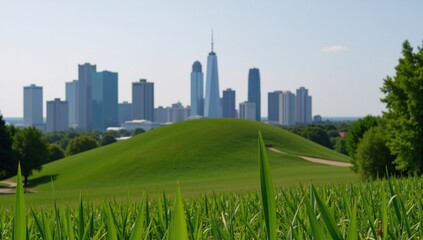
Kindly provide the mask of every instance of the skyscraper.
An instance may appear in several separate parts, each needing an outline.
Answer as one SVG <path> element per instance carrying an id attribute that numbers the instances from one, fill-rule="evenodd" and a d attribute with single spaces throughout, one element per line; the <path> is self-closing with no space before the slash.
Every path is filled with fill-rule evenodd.
<path id="1" fill-rule="evenodd" d="M 236 118 L 236 109 L 235 104 L 236 106 L 235 97 L 235 91 L 229 88 L 229 89 L 223 91 L 223 102 L 222 106 L 223 110 L 223 117 L 226 118 Z"/>
<path id="2" fill-rule="evenodd" d="M 248 102 L 250 102 L 255 103 L 256 107 L 256 112 L 255 116 L 256 121 L 261 121 L 261 104 L 260 83 L 260 74 L 259 69 L 255 68 L 251 68 L 249 71 L 248 80 Z"/>
<path id="3" fill-rule="evenodd" d="M 92 83 L 92 128 L 98 130 L 104 130 L 110 127 L 118 127 L 118 73 L 114 72 L 106 71 L 101 72 L 97 72 L 93 74 Z"/>
<path id="4" fill-rule="evenodd" d="M 300 88 L 296 90 L 296 122 L 300 124 L 307 124 L 312 122 L 312 100 L 311 96 L 308 95 L 308 91 L 305 87 L 300 87 Z"/>
<path id="5" fill-rule="evenodd" d="M 279 106 L 279 121 L 281 125 L 286 126 L 293 126 L 297 123 L 295 122 L 296 116 L 296 103 L 295 105 L 296 99 L 296 95 L 289 91 L 284 91 L 281 96 Z"/>
<path id="6" fill-rule="evenodd" d="M 118 118 L 119 124 L 121 124 L 127 121 L 133 120 L 132 119 L 132 104 L 125 101 L 122 103 L 118 104 Z"/>
<path id="7" fill-rule="evenodd" d="M 280 109 L 279 111 L 280 100 L 282 97 L 282 91 L 276 91 L 272 92 L 269 92 L 268 95 L 268 121 L 272 123 L 279 123 L 279 115 Z"/>
<path id="8" fill-rule="evenodd" d="M 76 80 L 71 81 L 73 82 L 66 82 L 66 100 L 68 103 L 68 112 L 69 110 L 68 117 L 69 117 L 68 122 L 70 128 L 76 128 L 78 125 L 78 104 L 77 106 L 78 100 L 78 81 Z"/>
<path id="9" fill-rule="evenodd" d="M 148 82 L 144 79 L 142 79 L 137 82 L 132 83 L 132 94 L 133 120 L 148 120 L 152 122 L 154 121 L 154 83 Z"/>
<path id="10" fill-rule="evenodd" d="M 59 131 L 65 131 L 69 129 L 69 117 L 68 102 L 66 101 L 61 101 L 60 98 L 57 98 L 51 101 L 47 101 L 47 116 L 46 129 L 48 132 Z"/>
<path id="11" fill-rule="evenodd" d="M 82 65 L 78 65 L 78 125 L 80 129 L 90 130 L 92 127 L 92 81 L 93 75 L 96 71 L 96 65 L 92 65 L 88 63 Z"/>
<path id="12" fill-rule="evenodd" d="M 37 86 L 34 84 L 32 84 L 29 86 L 24 87 L 24 125 L 27 126 L 33 126 L 42 125 L 43 123 L 43 89 L 41 86 Z"/>
<path id="13" fill-rule="evenodd" d="M 242 119 L 251 120 L 255 121 L 256 119 L 256 108 L 255 103 L 248 102 L 244 102 L 239 104 L 239 111 L 240 115 L 239 118 Z"/>
<path id="14" fill-rule="evenodd" d="M 218 67 L 217 62 L 217 58 L 216 54 L 213 50 L 213 37 L 212 35 L 211 47 L 211 51 L 208 56 L 207 63 L 206 89 L 206 94 L 204 110 L 204 116 L 210 118 L 220 118 L 222 115 L 222 109 L 220 101 L 219 90 Z"/>
<path id="15" fill-rule="evenodd" d="M 193 116 L 203 116 L 204 114 L 204 96 L 203 77 L 202 66 L 200 62 L 199 61 L 195 61 L 192 67 L 191 78 L 191 110 L 190 115 Z"/>

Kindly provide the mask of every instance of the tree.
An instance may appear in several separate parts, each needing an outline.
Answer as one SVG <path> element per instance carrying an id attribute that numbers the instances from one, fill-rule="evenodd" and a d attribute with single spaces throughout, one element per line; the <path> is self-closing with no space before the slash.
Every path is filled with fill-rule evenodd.
<path id="1" fill-rule="evenodd" d="M 74 155 L 78 153 L 79 153 L 92 149 L 99 147 L 97 141 L 94 137 L 81 135 L 81 136 L 76 137 L 70 141 L 67 147 L 65 152 L 67 157 L 68 156 Z"/>
<path id="2" fill-rule="evenodd" d="M 145 132 L 145 130 L 141 128 L 136 128 L 133 133 L 133 136 L 136 136 L 137 135 Z"/>
<path id="3" fill-rule="evenodd" d="M 34 127 L 29 127 L 17 132 L 13 139 L 13 149 L 21 166 L 22 174 L 24 177 L 24 185 L 27 186 L 28 184 L 28 177 L 33 174 L 33 170 L 41 171 L 42 167 L 42 164 L 48 161 L 49 156 L 49 152 L 48 145 L 46 139 L 42 135 L 41 131 Z"/>
<path id="4" fill-rule="evenodd" d="M 347 153 L 346 144 L 346 139 L 343 137 L 338 137 L 337 139 L 336 137 L 336 142 L 334 146 L 334 147 L 336 151 L 346 155 L 349 153 Z"/>
<path id="5" fill-rule="evenodd" d="M 350 160 L 352 164 L 352 169 L 356 172 L 358 171 L 355 154 L 357 149 L 357 146 L 359 142 L 363 136 L 366 131 L 373 127 L 377 126 L 380 122 L 380 118 L 372 116 L 371 117 L 370 115 L 358 120 L 355 122 L 350 126 L 346 135 L 346 146 L 348 154 L 349 155 L 351 159 Z"/>
<path id="6" fill-rule="evenodd" d="M 398 170 L 422 174 L 423 170 L 423 80 L 423 48 L 419 46 L 417 52 L 415 53 L 409 42 L 405 41 L 402 46 L 402 55 L 396 68 L 396 72 L 393 77 L 387 76 L 384 81 L 381 91 L 386 95 L 382 100 L 386 105 L 387 112 L 385 112 L 383 116 L 386 123 L 387 139 L 387 145 L 392 153 L 396 156 L 395 162 Z"/>
<path id="7" fill-rule="evenodd" d="M 16 170 L 17 166 L 17 164 L 14 158 L 12 148 L 12 140 L 10 132 L 6 126 L 2 115 L 0 115 L 0 179 L 14 174 Z"/>
<path id="8" fill-rule="evenodd" d="M 64 158 L 65 156 L 64 150 L 57 144 L 56 144 L 52 143 L 54 144 L 49 144 L 49 150 L 50 154 L 48 162 L 51 162 L 60 159 Z"/>
<path id="9" fill-rule="evenodd" d="M 107 135 L 104 135 L 101 141 L 101 146 L 104 146 L 109 144 L 114 143 L 117 141 L 115 137 L 109 134 L 105 134 Z"/>
<path id="10" fill-rule="evenodd" d="M 319 144 L 332 149 L 332 144 L 329 137 L 324 128 L 320 125 L 309 125 L 305 126 L 298 126 L 294 128 L 291 129 L 291 131 L 298 135 L 299 135 L 312 141 Z"/>
<path id="11" fill-rule="evenodd" d="M 356 159 L 357 169 L 362 178 L 366 180 L 371 180 L 377 177 L 382 177 L 388 174 L 395 172 L 395 168 L 393 164 L 395 157 L 391 154 L 389 149 L 386 144 L 387 143 L 386 138 L 380 126 L 370 128 L 363 136 L 359 142 L 357 146 L 356 155 L 355 153 Z"/>

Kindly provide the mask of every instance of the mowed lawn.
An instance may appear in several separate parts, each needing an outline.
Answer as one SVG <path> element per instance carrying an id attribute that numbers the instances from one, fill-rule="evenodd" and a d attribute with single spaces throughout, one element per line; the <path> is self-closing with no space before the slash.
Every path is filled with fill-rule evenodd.
<path id="1" fill-rule="evenodd" d="M 39 204 L 52 202 L 54 185 L 54 194 L 59 201 L 76 202 L 81 194 L 93 201 L 102 201 L 106 198 L 139 198 L 143 192 L 154 194 L 164 192 L 172 194 L 179 180 L 184 196 L 196 196 L 206 193 L 257 191 L 259 187 L 257 153 L 257 132 L 261 131 L 266 144 L 281 150 L 284 154 L 268 151 L 275 187 L 283 187 L 300 184 L 349 182 L 357 180 L 357 176 L 347 167 L 334 167 L 308 162 L 298 157 L 298 155 L 341 161 L 349 161 L 346 156 L 316 144 L 280 128 L 261 123 L 236 119 L 203 119 L 187 121 L 167 126 L 144 133 L 133 138 L 70 157 L 45 165 L 43 170 L 29 178 L 35 193 L 27 194 L 27 203 Z M 13 196 L 0 195 L 0 204 L 13 203 Z"/>

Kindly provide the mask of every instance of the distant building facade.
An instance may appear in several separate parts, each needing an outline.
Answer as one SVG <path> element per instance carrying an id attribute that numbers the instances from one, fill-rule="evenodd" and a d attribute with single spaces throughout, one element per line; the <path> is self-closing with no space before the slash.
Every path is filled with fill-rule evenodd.
<path id="1" fill-rule="evenodd" d="M 261 100 L 260 79 L 260 73 L 258 68 L 252 68 L 249 70 L 248 79 L 248 102 L 253 103 L 255 103 L 256 108 L 256 112 L 255 117 L 256 121 L 261 121 Z"/>
<path id="2" fill-rule="evenodd" d="M 247 102 L 248 101 L 239 104 L 239 118 L 242 119 L 251 120 L 255 121 L 256 119 L 256 107 L 255 103 Z"/>
<path id="3" fill-rule="evenodd" d="M 98 130 L 105 130 L 109 127 L 118 127 L 118 73 L 114 72 L 106 71 L 101 72 L 97 72 L 93 74 L 92 83 L 92 128 Z"/>
<path id="4" fill-rule="evenodd" d="M 155 116 L 156 122 L 161 123 L 169 123 L 180 122 L 185 120 L 189 118 L 190 114 L 190 107 L 184 107 L 180 102 L 172 104 L 170 107 L 165 108 L 161 106 L 155 109 Z"/>
<path id="5" fill-rule="evenodd" d="M 268 122 L 273 123 L 279 123 L 280 121 L 280 115 L 279 117 L 280 109 L 280 103 L 282 96 L 282 91 L 275 91 L 273 92 L 269 92 L 268 95 Z"/>
<path id="6" fill-rule="evenodd" d="M 195 61 L 192 67 L 191 78 L 191 113 L 190 111 L 191 116 L 204 116 L 204 94 L 203 77 L 202 66 L 200 62 L 199 61 Z"/>
<path id="7" fill-rule="evenodd" d="M 308 124 L 312 122 L 312 97 L 308 95 L 308 91 L 305 87 L 300 87 L 300 88 L 296 90 L 296 122 L 299 124 Z"/>
<path id="8" fill-rule="evenodd" d="M 92 130 L 92 82 L 93 74 L 96 73 L 96 65 L 92 65 L 88 63 L 82 65 L 78 65 L 78 127 L 85 130 Z"/>
<path id="9" fill-rule="evenodd" d="M 289 91 L 285 91 L 283 92 L 282 92 L 279 104 L 279 123 L 284 126 L 295 126 L 296 122 L 296 95 Z"/>
<path id="10" fill-rule="evenodd" d="M 235 91 L 229 88 L 229 89 L 224 90 L 222 95 L 223 95 L 222 101 L 223 117 L 226 118 L 236 118 L 236 95 Z"/>
<path id="11" fill-rule="evenodd" d="M 68 116 L 69 116 L 68 123 L 70 128 L 77 128 L 78 126 L 78 104 L 77 106 L 78 100 L 78 81 L 76 80 L 71 81 L 73 82 L 66 82 L 66 100 L 68 103 L 68 111 L 69 109 Z"/>
<path id="12" fill-rule="evenodd" d="M 148 83 L 146 79 L 142 79 L 137 82 L 132 83 L 132 115 L 133 113 L 132 120 L 147 120 L 153 122 L 154 120 L 154 83 L 150 82 Z"/>
<path id="13" fill-rule="evenodd" d="M 57 98 L 52 101 L 47 101 L 47 115 L 46 128 L 47 132 L 62 131 L 67 131 L 69 128 L 69 111 L 68 106 L 69 106 L 67 101 L 61 101 L 60 98 Z"/>
<path id="14" fill-rule="evenodd" d="M 43 125 L 43 89 L 41 86 L 37 86 L 34 84 L 32 84 L 29 86 L 24 87 L 24 125 L 27 126 L 38 126 Z"/>
<path id="15" fill-rule="evenodd" d="M 127 102 L 128 101 L 124 101 L 123 103 L 118 104 L 118 120 L 119 124 L 121 124 L 127 121 L 133 120 L 132 119 L 132 104 Z"/>

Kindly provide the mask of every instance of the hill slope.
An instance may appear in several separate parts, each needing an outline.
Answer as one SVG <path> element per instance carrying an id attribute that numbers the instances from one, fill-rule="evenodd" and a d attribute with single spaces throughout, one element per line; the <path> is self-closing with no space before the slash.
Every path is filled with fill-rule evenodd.
<path id="1" fill-rule="evenodd" d="M 202 119 L 177 123 L 144 133 L 130 139 L 76 155 L 45 165 L 43 170 L 30 178 L 31 184 L 36 185 L 37 190 L 51 189 L 50 182 L 52 176 L 55 180 L 54 184 L 56 189 L 77 190 L 107 188 L 121 189 L 140 188 L 154 188 L 165 189 L 167 184 L 174 187 L 177 179 L 193 188 L 204 189 L 241 189 L 254 187 L 258 181 L 257 156 L 257 131 L 261 131 L 266 144 L 270 144 L 287 154 L 280 154 L 269 152 L 269 156 L 276 181 L 289 182 L 289 179 L 282 179 L 292 174 L 297 177 L 291 181 L 296 182 L 300 179 L 309 180 L 313 178 L 326 178 L 331 181 L 344 175 L 352 176 L 348 169 L 332 167 L 306 162 L 296 156 L 301 155 L 343 161 L 348 161 L 347 157 L 343 155 L 307 140 L 280 128 L 257 122 L 234 119 Z"/>

